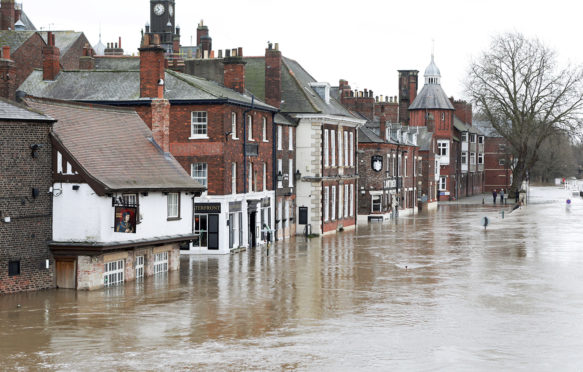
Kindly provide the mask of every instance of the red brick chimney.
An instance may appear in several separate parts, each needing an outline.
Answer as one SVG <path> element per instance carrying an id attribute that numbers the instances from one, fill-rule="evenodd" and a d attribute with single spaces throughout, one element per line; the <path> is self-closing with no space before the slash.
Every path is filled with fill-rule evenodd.
<path id="1" fill-rule="evenodd" d="M 169 153 L 170 151 L 169 129 L 170 125 L 170 104 L 168 100 L 164 99 L 153 99 L 151 103 L 151 119 L 152 121 L 151 126 L 153 137 L 157 144 L 161 147 L 164 152 Z"/>
<path id="2" fill-rule="evenodd" d="M 14 61 L 11 60 L 10 51 L 10 46 L 4 46 L 2 50 L 2 57 L 0 60 L 0 96 L 11 100 L 15 100 L 15 95 L 17 87 L 16 82 L 16 69 Z"/>
<path id="3" fill-rule="evenodd" d="M 43 80 L 54 80 L 60 71 L 60 51 L 55 45 L 55 35 L 51 32 L 47 32 L 47 46 L 43 47 L 42 51 L 43 57 Z"/>
<path id="4" fill-rule="evenodd" d="M 0 5 L 0 30 L 14 30 L 14 25 L 16 21 L 15 16 L 15 0 L 1 0 Z"/>
<path id="5" fill-rule="evenodd" d="M 265 102 L 270 105 L 280 109 L 281 103 L 281 92 L 282 88 L 281 81 L 281 75 L 282 55 L 276 42 L 275 47 L 269 42 L 268 47 L 265 51 Z"/>
<path id="6" fill-rule="evenodd" d="M 140 97 L 145 98 L 164 98 L 165 70 L 165 51 L 160 45 L 160 39 L 158 34 L 153 35 L 153 40 L 151 40 L 150 35 L 146 34 L 143 39 L 142 47 L 139 48 L 140 56 Z"/>
<path id="7" fill-rule="evenodd" d="M 379 134 L 381 139 L 385 140 L 385 141 L 387 140 L 386 133 L 386 119 L 384 115 L 381 115 L 379 119 L 380 123 L 379 129 L 380 133 Z"/>
<path id="8" fill-rule="evenodd" d="M 95 68 L 95 60 L 93 56 L 93 51 L 91 47 L 86 43 L 83 49 L 83 54 L 80 58 L 79 65 L 80 70 L 94 70 Z"/>
<path id="9" fill-rule="evenodd" d="M 237 49 L 233 49 L 232 52 L 226 49 L 226 56 L 223 60 L 224 70 L 224 86 L 243 94 L 245 90 L 245 61 L 243 61 L 243 52 L 241 47 Z"/>
<path id="10" fill-rule="evenodd" d="M 197 46 L 201 47 L 201 40 L 203 36 L 209 37 L 209 31 L 207 26 L 205 26 L 203 20 L 201 20 L 197 28 Z"/>

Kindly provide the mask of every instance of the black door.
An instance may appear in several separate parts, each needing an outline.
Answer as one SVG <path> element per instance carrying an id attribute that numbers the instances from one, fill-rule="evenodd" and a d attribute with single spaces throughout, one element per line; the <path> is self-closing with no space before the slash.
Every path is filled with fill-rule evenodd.
<path id="1" fill-rule="evenodd" d="M 219 250 L 219 214 L 208 214 L 208 250 Z"/>
<path id="2" fill-rule="evenodd" d="M 256 245 L 256 240 L 257 238 L 255 234 L 256 230 L 255 228 L 256 224 L 256 213 L 258 212 L 250 212 L 249 215 L 249 243 L 251 247 L 255 247 Z"/>

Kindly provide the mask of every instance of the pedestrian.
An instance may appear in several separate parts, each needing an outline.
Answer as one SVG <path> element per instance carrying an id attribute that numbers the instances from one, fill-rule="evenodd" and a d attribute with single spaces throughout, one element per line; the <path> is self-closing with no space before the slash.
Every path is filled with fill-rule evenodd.
<path id="1" fill-rule="evenodd" d="M 500 192 L 500 203 L 503 204 L 504 204 L 504 198 L 505 194 L 504 193 L 504 189 L 501 189 Z"/>
<path id="2" fill-rule="evenodd" d="M 519 201 L 519 192 L 517 189 L 515 192 L 515 200 L 517 204 Z"/>
<path id="3" fill-rule="evenodd" d="M 493 203 L 496 204 L 497 194 L 497 192 L 495 188 L 492 193 L 493 199 Z"/>

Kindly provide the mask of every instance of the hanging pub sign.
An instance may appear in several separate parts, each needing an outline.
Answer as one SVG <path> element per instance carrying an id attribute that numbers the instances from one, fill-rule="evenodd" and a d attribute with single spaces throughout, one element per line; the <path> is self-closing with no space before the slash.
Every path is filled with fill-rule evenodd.
<path id="1" fill-rule="evenodd" d="M 117 206 L 115 209 L 114 231 L 121 233 L 136 233 L 136 220 L 137 208 L 133 207 L 124 207 Z"/>
<path id="2" fill-rule="evenodd" d="M 219 203 L 198 203 L 194 205 L 195 209 L 195 213 L 203 213 L 201 214 L 207 213 L 214 214 L 221 213 L 221 204 Z"/>
<path id="3" fill-rule="evenodd" d="M 379 155 L 375 155 L 371 157 L 371 166 L 374 171 L 379 172 L 382 170 L 383 166 L 383 157 Z"/>

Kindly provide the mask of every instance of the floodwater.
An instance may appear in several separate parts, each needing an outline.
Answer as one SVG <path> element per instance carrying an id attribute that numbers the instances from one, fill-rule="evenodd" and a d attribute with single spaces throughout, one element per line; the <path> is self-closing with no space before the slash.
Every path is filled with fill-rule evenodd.
<path id="1" fill-rule="evenodd" d="M 435 211 L 401 218 L 397 221 L 359 226 L 358 230 L 309 240 L 301 238 L 273 246 L 270 250 L 259 249 L 222 257 L 182 257 L 181 272 L 93 292 L 55 290 L 0 297 L 0 370 L 296 370 L 345 371 L 525 370 L 530 371 L 583 370 L 583 200 L 576 196 L 567 208 L 565 191 L 558 188 L 532 188 L 531 205 L 501 218 L 499 205 L 462 203 L 442 205 Z M 485 215 L 491 220 L 486 231 L 479 223 Z"/>

